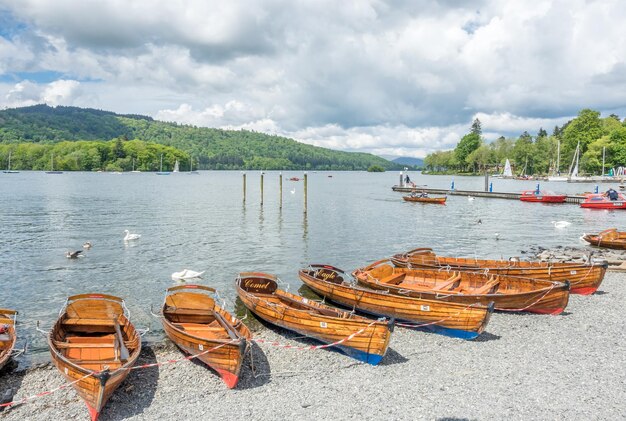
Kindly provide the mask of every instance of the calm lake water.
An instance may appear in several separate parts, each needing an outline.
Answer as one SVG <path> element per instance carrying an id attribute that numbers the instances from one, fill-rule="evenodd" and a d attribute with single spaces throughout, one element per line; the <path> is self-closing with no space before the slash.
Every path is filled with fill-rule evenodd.
<path id="1" fill-rule="evenodd" d="M 493 199 L 449 197 L 446 206 L 405 203 L 390 187 L 398 182 L 398 172 L 377 173 L 355 172 L 309 173 L 308 213 L 303 212 L 303 183 L 285 180 L 303 173 L 283 172 L 283 208 L 279 209 L 279 172 L 266 172 L 264 204 L 260 205 L 260 172 L 248 172 L 247 197 L 242 201 L 242 173 L 213 171 L 192 175 L 182 173 L 159 177 L 152 173 L 66 173 L 52 176 L 39 171 L 0 175 L 0 284 L 4 293 L 0 305 L 19 310 L 19 335 L 29 340 L 30 356 L 24 361 L 46 357 L 47 348 L 44 338 L 34 330 L 38 319 L 45 330 L 50 327 L 68 295 L 90 292 L 102 292 L 124 297 L 137 328 L 151 327 L 151 339 L 162 338 L 160 323 L 150 315 L 150 306 L 159 309 L 165 288 L 173 284 L 170 275 L 185 268 L 205 272 L 203 283 L 216 287 L 232 311 L 236 295 L 232 284 L 239 271 L 264 271 L 277 274 L 294 292 L 301 286 L 296 270 L 310 263 L 327 263 L 349 270 L 409 248 L 429 246 L 442 254 L 487 257 L 510 257 L 531 246 L 581 245 L 579 238 L 583 232 L 596 232 L 613 226 L 624 228 L 626 212 L 584 210 L 575 205 L 545 205 Z M 494 191 L 517 191 L 534 188 L 538 182 L 494 179 Z M 593 184 L 541 183 L 542 187 L 570 194 L 593 190 Z M 433 187 L 450 187 L 451 176 L 426 176 L 410 173 L 413 181 Z M 455 177 L 456 189 L 483 189 L 484 177 Z M 78 260 L 65 259 L 65 251 L 81 249 L 86 240 L 94 245 Z M 126 245 L 123 241 L 125 229 L 142 235 L 141 239 Z M 572 226 L 557 231 L 550 221 L 569 220 Z"/>

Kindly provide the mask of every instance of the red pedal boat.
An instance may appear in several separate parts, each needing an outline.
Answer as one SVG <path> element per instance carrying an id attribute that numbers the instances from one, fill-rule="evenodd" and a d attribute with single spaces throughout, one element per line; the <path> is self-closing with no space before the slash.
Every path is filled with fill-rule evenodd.
<path id="1" fill-rule="evenodd" d="M 583 208 L 596 209 L 611 209 L 620 210 L 618 209 L 626 210 L 626 197 L 621 193 L 617 193 L 617 200 L 612 200 L 603 194 L 590 194 L 586 195 L 586 199 L 579 206 Z"/>
<path id="2" fill-rule="evenodd" d="M 564 203 L 566 200 L 566 195 L 558 195 L 553 192 L 549 191 L 527 190 L 529 191 L 523 191 L 520 197 L 520 200 L 526 202 L 554 203 Z"/>

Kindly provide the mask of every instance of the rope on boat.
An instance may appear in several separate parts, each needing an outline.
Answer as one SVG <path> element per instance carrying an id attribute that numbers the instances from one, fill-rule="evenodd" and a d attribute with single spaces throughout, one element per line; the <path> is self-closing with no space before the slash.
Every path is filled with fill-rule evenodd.
<path id="1" fill-rule="evenodd" d="M 287 349 L 302 350 L 314 350 L 323 349 L 339 345 L 354 338 L 355 337 L 361 334 L 376 323 L 379 321 L 374 321 L 370 323 L 370 324 L 356 332 L 353 333 L 347 337 L 335 342 L 329 344 L 306 346 L 299 346 L 284 344 L 282 344 L 276 341 L 272 341 L 261 339 L 257 339 L 253 338 L 252 341 L 259 343 L 266 344 Z"/>
<path id="2" fill-rule="evenodd" d="M 524 311 L 532 307 L 538 303 L 552 291 L 559 283 L 555 281 L 552 281 L 553 283 L 549 289 L 535 301 L 523 308 L 516 309 L 512 309 L 498 308 L 498 310 L 503 311 L 515 312 Z"/>
<path id="3" fill-rule="evenodd" d="M 60 390 L 62 390 L 79 382 L 92 375 L 94 373 L 90 373 L 76 380 L 69 383 L 64 384 L 56 388 L 52 389 L 48 391 L 38 393 L 21 399 L 6 403 L 0 404 L 0 408 L 8 407 L 16 405 L 21 405 L 38 398 L 50 395 Z"/>
<path id="4" fill-rule="evenodd" d="M 38 398 L 50 395 L 56 392 L 67 388 L 91 376 L 97 375 L 101 373 L 100 371 L 90 371 L 89 373 L 78 379 L 55 388 L 48 391 L 38 393 L 21 399 L 6 403 L 0 405 L 1 408 L 24 404 Z M 142 369 L 173 364 L 194 359 L 213 351 L 222 347 L 238 341 L 239 340 L 231 340 L 197 354 L 191 355 L 178 359 L 172 359 L 161 362 L 159 362 L 137 366 L 117 369 L 120 370 L 131 370 Z"/>

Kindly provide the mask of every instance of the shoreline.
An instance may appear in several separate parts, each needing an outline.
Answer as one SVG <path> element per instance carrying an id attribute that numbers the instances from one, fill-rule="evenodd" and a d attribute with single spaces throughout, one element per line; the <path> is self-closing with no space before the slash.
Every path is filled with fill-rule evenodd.
<path id="1" fill-rule="evenodd" d="M 626 327 L 621 311 L 626 295 L 626 274 L 608 272 L 598 293 L 587 297 L 573 294 L 565 313 L 559 316 L 495 313 L 483 335 L 478 340 L 468 341 L 400 328 L 395 328 L 388 352 L 379 366 L 369 366 L 331 350 L 302 351 L 252 344 L 252 359 L 247 355 L 238 387 L 229 391 L 218 377 L 199 362 L 185 362 L 132 371 L 102 411 L 101 420 L 134 420 L 212 418 L 231 420 L 244 418 L 261 419 L 293 418 L 298 419 L 494 419 L 610 419 L 622 416 L 626 392 L 626 347 L 621 338 Z M 86 406 L 73 389 L 68 388 L 3 411 L 0 416 L 7 420 L 89 419 Z M 51 364 L 0 375 L 0 393 L 12 387 L 15 400 L 61 386 L 65 381 L 56 368 Z M 183 354 L 168 340 L 144 345 L 138 364 L 182 358 Z M 295 345 L 318 343 L 280 329 L 254 325 L 255 337 Z"/>

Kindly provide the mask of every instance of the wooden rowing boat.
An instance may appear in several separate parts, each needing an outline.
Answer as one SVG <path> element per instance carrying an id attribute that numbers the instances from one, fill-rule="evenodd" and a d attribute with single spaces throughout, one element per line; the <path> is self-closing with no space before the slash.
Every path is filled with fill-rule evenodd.
<path id="1" fill-rule="evenodd" d="M 128 312 L 122 299 L 114 296 L 102 294 L 82 294 L 69 297 L 48 337 L 48 342 L 53 362 L 86 403 L 91 416 L 92 421 L 96 420 L 109 398 L 126 377 L 139 356 L 141 349 L 141 338 L 129 319 Z"/>
<path id="2" fill-rule="evenodd" d="M 626 232 L 619 232 L 616 228 L 612 228 L 603 231 L 597 234 L 585 234 L 582 238 L 593 246 L 605 248 L 619 249 L 626 250 Z"/>
<path id="3" fill-rule="evenodd" d="M 423 197 L 417 196 L 403 196 L 404 201 L 413 202 L 427 203 L 438 204 L 445 204 L 446 200 L 447 200 L 447 196 L 441 197 Z"/>
<path id="4" fill-rule="evenodd" d="M 162 322 L 165 333 L 180 349 L 191 355 L 200 354 L 198 358 L 217 373 L 223 380 L 229 388 L 234 388 L 238 382 L 242 364 L 252 336 L 248 328 L 239 320 L 217 305 L 214 300 L 209 294 L 214 293 L 214 289 L 206 286 L 189 284 L 168 288 L 162 310 Z"/>
<path id="5" fill-rule="evenodd" d="M 516 277 L 499 274 L 490 274 L 417 268 L 398 268 L 390 264 L 389 260 L 385 259 L 371 264 L 364 268 L 356 270 L 353 275 L 359 283 L 369 288 L 383 290 L 395 294 L 427 299 L 448 301 L 465 304 L 479 303 L 485 305 L 493 302 L 496 310 L 513 311 L 526 311 L 535 313 L 556 315 L 562 313 L 567 305 L 569 297 L 569 284 L 546 280 Z"/>
<path id="6" fill-rule="evenodd" d="M 569 281 L 570 285 L 570 293 L 574 294 L 589 295 L 596 291 L 602 282 L 608 266 L 606 261 L 586 263 L 570 263 L 506 260 L 494 260 L 440 256 L 434 253 L 431 248 L 418 248 L 408 252 L 394 255 L 390 259 L 393 264 L 398 267 L 427 268 L 438 269 L 443 268 L 452 270 L 482 272 L 493 274 L 499 274 L 562 282 Z"/>
<path id="7" fill-rule="evenodd" d="M 358 287 L 347 281 L 347 275 L 343 270 L 329 265 L 312 265 L 299 271 L 300 279 L 311 289 L 318 294 L 338 304 L 359 310 L 370 314 L 395 318 L 402 321 L 411 322 L 413 326 L 449 336 L 467 339 L 473 339 L 477 337 L 484 331 L 493 310 L 493 305 L 485 306 L 478 304 L 465 305 L 461 304 L 434 300 L 428 300 L 406 296 L 398 296 L 381 291 Z"/>
<path id="8" fill-rule="evenodd" d="M 17 311 L 8 309 L 0 309 L 0 369 L 2 369 L 8 362 L 12 354 L 17 337 L 15 327 Z"/>
<path id="9" fill-rule="evenodd" d="M 353 313 L 319 303 L 278 289 L 276 276 L 258 272 L 242 272 L 236 280 L 237 293 L 245 306 L 263 320 L 281 327 L 335 346 L 346 354 L 358 360 L 374 365 L 378 364 L 386 353 L 393 326 L 393 321 L 379 320 L 371 320 Z"/>

